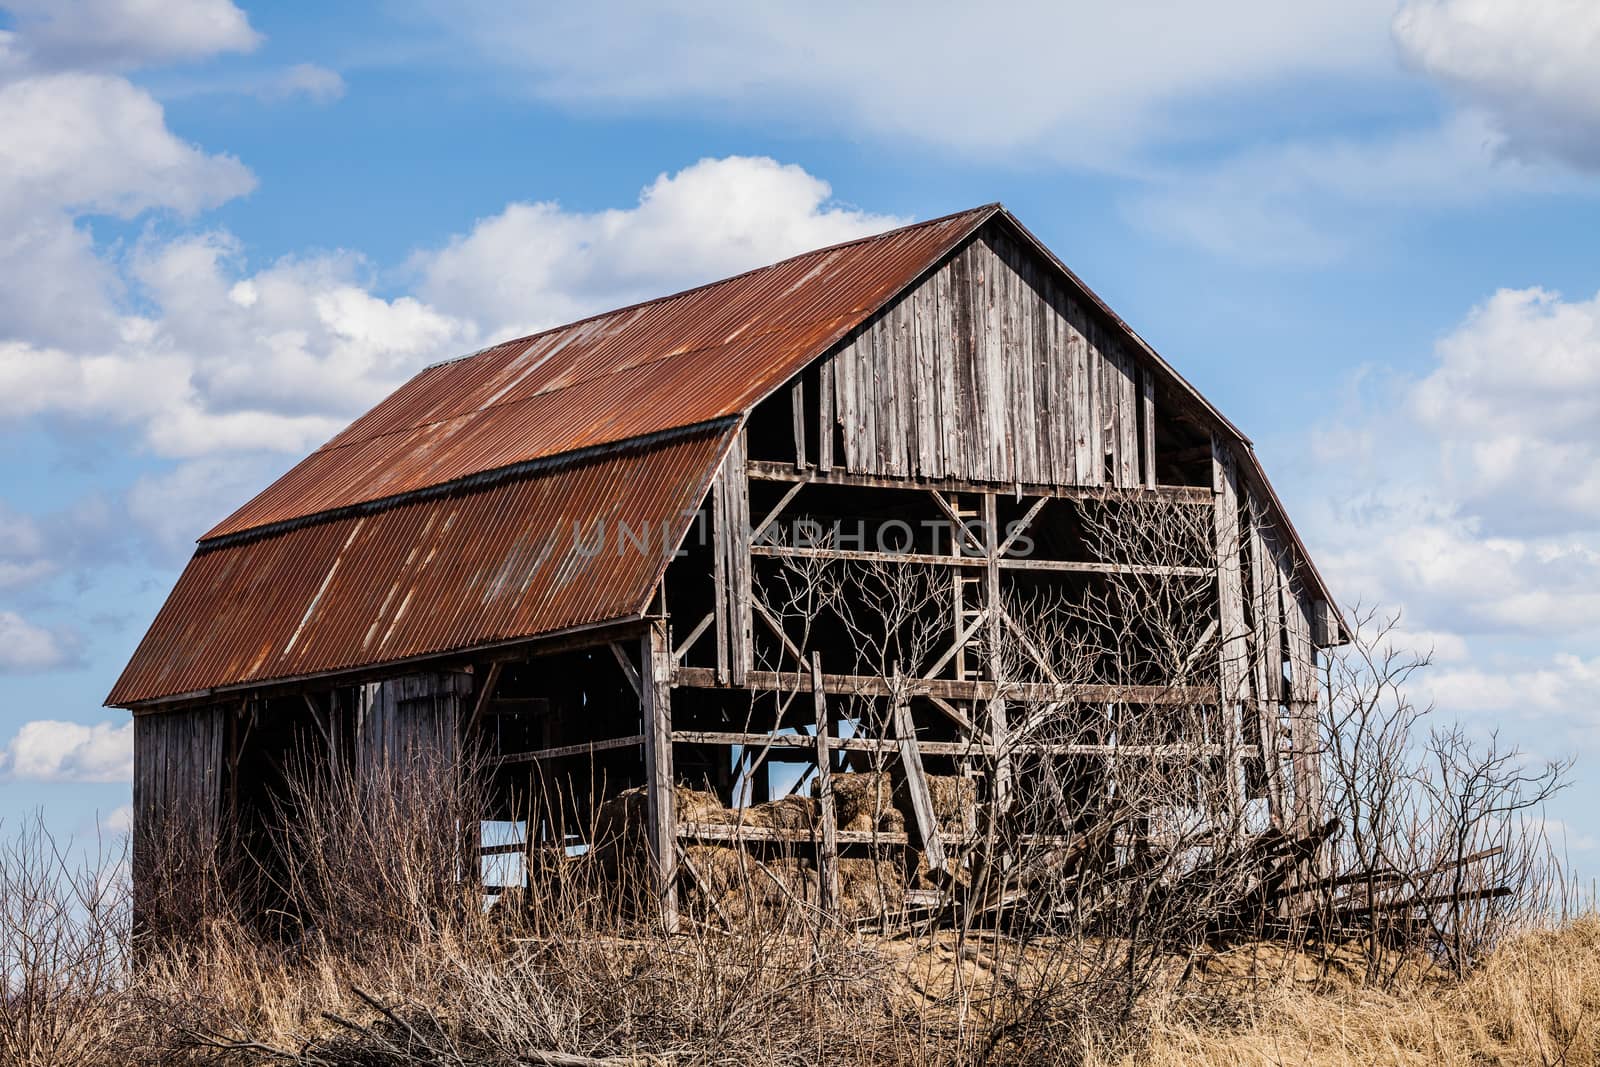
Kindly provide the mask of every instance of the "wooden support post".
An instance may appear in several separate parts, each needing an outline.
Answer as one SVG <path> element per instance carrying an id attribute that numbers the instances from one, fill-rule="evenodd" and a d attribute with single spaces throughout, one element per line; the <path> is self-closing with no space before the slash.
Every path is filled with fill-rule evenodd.
<path id="1" fill-rule="evenodd" d="M 820 365 L 819 383 L 818 470 L 825 474 L 831 471 L 833 463 L 834 427 L 834 368 L 832 360 Z"/>
<path id="2" fill-rule="evenodd" d="M 1248 508 L 1251 525 L 1250 553 L 1252 584 L 1255 703 L 1258 722 L 1258 737 L 1265 774 L 1270 818 L 1274 826 L 1285 826 L 1289 820 L 1279 750 L 1279 709 L 1283 678 L 1282 649 L 1282 612 L 1278 588 L 1279 572 L 1271 535 L 1256 507 Z"/>
<path id="3" fill-rule="evenodd" d="M 837 817 L 832 784 L 832 755 L 829 745 L 829 722 L 819 654 L 813 652 L 810 658 L 815 718 L 818 805 L 821 838 L 818 854 L 819 896 L 823 912 L 831 917 L 837 913 L 840 891 L 838 859 Z"/>
<path id="4" fill-rule="evenodd" d="M 1226 795 L 1232 811 L 1241 811 L 1244 799 L 1240 710 L 1242 701 L 1249 699 L 1248 645 L 1241 566 L 1237 474 L 1233 458 L 1226 445 L 1213 436 L 1214 529 L 1217 576 L 1220 659 L 1219 726 L 1225 757 Z"/>
<path id="5" fill-rule="evenodd" d="M 654 861 L 663 924 L 670 933 L 677 929 L 676 855 L 677 827 L 675 806 L 670 695 L 672 670 L 670 648 L 665 620 L 655 619 L 641 640 L 642 675 L 649 680 L 643 687 L 641 704 L 648 817 L 649 848 Z"/>
<path id="6" fill-rule="evenodd" d="M 987 674 L 991 682 L 1000 683 L 1003 668 L 1000 646 L 1003 622 L 1005 615 L 1001 597 L 999 557 L 1001 539 L 996 495 L 991 492 L 983 495 L 983 516 L 986 557 L 985 588 L 985 601 L 987 609 Z M 999 753 L 994 781 L 994 802 L 1001 811 L 1009 804 L 1012 772 L 1011 760 L 1007 751 L 1008 729 L 1006 704 L 998 689 L 989 702 L 988 713 L 989 741 Z"/>
<path id="7" fill-rule="evenodd" d="M 1140 368 L 1141 404 L 1141 432 L 1142 480 L 1145 488 L 1154 489 L 1157 485 L 1155 449 L 1155 418 L 1153 373 L 1149 367 Z"/>
<path id="8" fill-rule="evenodd" d="M 946 872 L 946 858 L 942 842 L 941 829 L 924 769 L 908 701 L 898 695 L 893 698 L 893 722 L 902 766 L 905 774 L 909 796 L 930 869 L 939 877 Z M 898 669 L 895 670 L 895 682 L 899 681 Z"/>
<path id="9" fill-rule="evenodd" d="M 804 396 L 804 376 L 800 375 L 795 378 L 791 391 L 792 418 L 795 453 L 795 470 L 804 472 L 808 466 L 806 452 L 806 424 Z"/>

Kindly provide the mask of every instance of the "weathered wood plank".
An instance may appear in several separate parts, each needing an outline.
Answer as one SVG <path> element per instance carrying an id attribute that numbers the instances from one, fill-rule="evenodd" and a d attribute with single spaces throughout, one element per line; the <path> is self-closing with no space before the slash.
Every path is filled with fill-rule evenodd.
<path id="1" fill-rule="evenodd" d="M 1241 702 L 1249 699 L 1248 679 L 1249 633 L 1245 623 L 1240 548 L 1239 511 L 1237 473 L 1231 453 L 1225 443 L 1213 437 L 1213 484 L 1216 495 L 1214 527 L 1218 599 L 1221 730 L 1224 743 L 1234 752 L 1242 747 L 1240 713 Z M 1231 755 L 1226 758 L 1227 793 L 1236 810 L 1242 806 L 1244 797 L 1242 766 L 1237 758 Z"/>
<path id="2" fill-rule="evenodd" d="M 648 673 L 648 683 L 643 687 L 641 710 L 648 817 L 648 842 L 654 863 L 663 924 L 671 932 L 677 926 L 676 855 L 677 829 L 673 766 L 671 710 L 671 686 L 673 671 L 665 623 L 659 620 L 651 624 L 641 641 L 641 660 Z"/>
<path id="3" fill-rule="evenodd" d="M 818 863 L 820 898 L 825 914 L 832 915 L 837 912 L 840 893 L 838 862 L 838 829 L 832 781 L 832 751 L 830 747 L 831 732 L 819 654 L 813 652 L 810 661 L 815 725 L 813 738 L 816 754 L 820 847 Z"/>
<path id="4" fill-rule="evenodd" d="M 936 696 L 946 700 L 990 700 L 997 692 L 1021 701 L 1056 701 L 1092 704 L 1113 702 L 1192 706 L 1215 705 L 1218 690 L 1207 686 L 1146 686 L 1097 684 L 995 683 L 985 680 L 917 679 L 905 683 L 914 696 Z M 811 692 L 810 672 L 779 672 L 750 670 L 745 688 L 758 691 Z M 824 675 L 824 683 L 828 693 L 870 696 L 890 696 L 889 684 L 877 675 Z M 688 688 L 726 688 L 716 681 L 715 672 L 707 668 L 679 667 L 673 673 L 673 685 Z"/>

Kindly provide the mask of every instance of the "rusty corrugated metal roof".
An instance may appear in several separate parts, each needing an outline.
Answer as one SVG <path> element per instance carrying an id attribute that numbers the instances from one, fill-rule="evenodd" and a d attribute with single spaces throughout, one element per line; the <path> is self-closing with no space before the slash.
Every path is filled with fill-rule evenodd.
<path id="1" fill-rule="evenodd" d="M 742 412 L 875 312 L 1001 208 L 991 205 L 798 256 L 728 279 L 494 346 L 472 356 L 427 368 L 205 535 L 209 539 L 426 488 L 479 473 L 595 445 L 697 424 Z"/>
<path id="2" fill-rule="evenodd" d="M 546 463 L 487 485 L 467 486 L 199 548 L 106 701 L 118 707 L 238 685 L 257 684 L 460 650 L 641 614 L 736 427 L 725 424 Z M 618 536 L 618 522 L 627 523 L 635 538 Z M 648 531 L 648 549 L 638 547 L 637 532 Z"/>
<path id="3" fill-rule="evenodd" d="M 807 254 L 739 276 L 557 328 L 426 369 L 208 533 L 107 701 L 122 705 L 403 661 L 640 615 L 670 552 L 585 556 L 571 538 L 572 521 L 673 528 L 673 544 L 702 496 L 737 417 L 881 308 L 992 218 L 1010 223 L 1074 284 L 1253 455 L 1247 440 L 997 204 Z"/>

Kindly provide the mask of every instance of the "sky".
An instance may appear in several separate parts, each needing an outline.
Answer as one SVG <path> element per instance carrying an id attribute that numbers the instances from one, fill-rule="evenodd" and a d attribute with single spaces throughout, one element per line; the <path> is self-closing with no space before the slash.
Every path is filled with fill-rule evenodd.
<path id="1" fill-rule="evenodd" d="M 811 247 L 1001 200 L 1252 439 L 1336 596 L 1401 614 L 1400 641 L 1434 656 L 1415 693 L 1480 735 L 1495 731 L 1537 759 L 1575 759 L 1574 783 L 1547 815 L 1575 870 L 1600 871 L 1600 100 L 1600 5 L 1590 0 L 1304 0 L 922 3 L 916 16 L 873 2 L 520 3 L 237 4 L 229 0 L 0 0 L 0 523 L 0 821 L 38 810 L 64 835 L 126 825 L 132 750 L 128 715 L 100 705 L 203 531 L 421 367 L 500 339 L 757 266 Z"/>

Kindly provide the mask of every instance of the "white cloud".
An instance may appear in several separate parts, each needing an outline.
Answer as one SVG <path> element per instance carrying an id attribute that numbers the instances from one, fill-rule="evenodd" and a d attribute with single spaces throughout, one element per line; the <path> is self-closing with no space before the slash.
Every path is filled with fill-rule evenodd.
<path id="1" fill-rule="evenodd" d="M 830 185 L 795 165 L 783 165 L 769 158 L 734 157 L 702 160 L 672 175 L 663 174 L 641 192 L 637 205 L 591 213 L 569 212 L 552 202 L 511 204 L 439 250 L 420 254 L 412 262 L 421 275 L 420 292 L 435 305 L 479 322 L 489 334 L 500 336 L 534 330 L 748 269 L 809 249 L 887 229 L 908 220 L 854 210 L 832 202 Z"/>
<path id="2" fill-rule="evenodd" d="M 555 203 L 513 204 L 440 249 L 416 254 L 409 265 L 424 298 L 375 296 L 372 266 L 357 254 L 340 252 L 286 259 L 252 271 L 237 240 L 220 231 L 144 240 L 112 264 L 94 260 L 139 302 L 136 314 L 101 296 L 107 335 L 79 343 L 60 338 L 0 337 L 0 420 L 69 419 L 75 427 L 123 428 L 151 452 L 180 462 L 139 476 L 126 492 L 126 514 L 164 558 L 186 555 L 195 537 L 282 471 L 288 458 L 315 447 L 429 361 L 466 352 L 490 336 L 530 330 L 747 269 L 804 250 L 890 227 L 904 220 L 836 205 L 828 184 L 801 169 L 766 159 L 734 157 L 701 162 L 657 179 L 628 207 L 591 213 L 566 211 Z M 0 513 L 0 582 L 29 583 L 60 572 L 64 560 L 42 548 L 38 523 Z"/>
<path id="3" fill-rule="evenodd" d="M 131 805 L 120 805 L 104 815 L 97 818 L 96 828 L 100 831 L 111 834 L 123 834 L 131 832 L 133 823 L 133 811 Z"/>
<path id="4" fill-rule="evenodd" d="M 329 103 L 342 97 L 346 90 L 346 83 L 337 71 L 313 63 L 300 63 L 290 67 L 268 80 L 254 91 L 257 95 L 265 99 L 278 99 L 301 96 L 318 103 Z"/>
<path id="5" fill-rule="evenodd" d="M 89 726 L 67 721 L 37 720 L 25 723 L 0 751 L 0 775 L 8 779 L 63 782 L 123 782 L 131 779 L 133 759 L 133 724 L 131 718 L 119 723 L 104 722 Z"/>
<path id="6" fill-rule="evenodd" d="M 470 43 L 544 98 L 584 105 L 765 118 L 914 140 L 970 151 L 1015 151 L 1100 165 L 1153 137 L 1189 137 L 1193 128 L 1173 113 L 1207 94 L 1224 95 L 1264 83 L 1355 72 L 1379 73 L 1392 62 L 1385 29 L 1393 0 L 1316 0 L 1288 5 L 1271 0 L 1224 0 L 1210 4 L 1102 4 L 1012 0 L 986 4 L 933 0 L 910 13 L 899 3 L 828 0 L 802 5 L 709 0 L 683 5 L 622 2 L 539 5 L 479 0 L 435 6 L 445 30 L 466 35 Z"/>
<path id="7" fill-rule="evenodd" d="M 1417 685 L 1446 714 L 1496 724 L 1539 722 L 1532 734 L 1525 725 L 1518 735 L 1553 758 L 1600 752 L 1600 496 L 1593 469 L 1600 463 L 1600 299 L 1567 301 L 1543 289 L 1500 290 L 1471 311 L 1436 343 L 1433 364 L 1418 378 L 1368 375 L 1363 404 L 1349 426 L 1323 435 L 1325 461 L 1341 463 L 1344 474 L 1322 509 L 1305 515 L 1318 562 L 1340 595 L 1404 610 L 1408 630 L 1396 643 L 1414 649 L 1428 642 L 1444 652 Z"/>
<path id="8" fill-rule="evenodd" d="M 1453 89 L 1468 103 L 1487 112 L 1503 133 L 1509 150 L 1532 156 L 1554 156 L 1585 167 L 1600 167 L 1600 66 L 1594 59 L 1600 52 L 1600 6 L 1589 0 L 1408 0 L 1395 16 L 1392 31 L 1405 59 Z"/>
<path id="9" fill-rule="evenodd" d="M 166 126 L 162 109 L 149 94 L 118 77 L 70 73 L 27 78 L 0 87 L 0 198 L 0 331 L 0 339 L 80 346 L 109 343 L 120 330 L 114 304 L 119 285 L 115 269 L 98 255 L 88 232 L 77 224 L 77 216 L 102 213 L 127 218 L 158 208 L 189 215 L 248 192 L 255 182 L 247 169 L 233 157 L 209 154 L 176 138 Z"/>
<path id="10" fill-rule="evenodd" d="M 76 653 L 77 640 L 70 631 L 46 629 L 30 622 L 14 611 L 0 610 L 0 673 L 17 673 L 47 670 L 65 665 L 71 661 Z"/>
<path id="11" fill-rule="evenodd" d="M 13 15 L 17 42 L 12 45 L 35 69 L 121 69 L 200 59 L 223 52 L 249 52 L 262 40 L 250 26 L 246 15 L 229 0 L 5 0 L 3 7 Z"/>
<path id="12" fill-rule="evenodd" d="M 1501 135 L 1473 116 L 1459 114 L 1438 125 L 1373 136 L 1291 140 L 1230 156 L 1216 163 L 1155 175 L 1124 199 L 1123 212 L 1131 222 L 1155 236 L 1192 244 L 1227 258 L 1254 263 L 1320 264 L 1337 260 L 1364 243 L 1372 243 L 1403 214 L 1471 206 L 1505 194 L 1555 192 L 1571 186 L 1563 176 L 1503 155 Z"/>
<path id="13" fill-rule="evenodd" d="M 1486 519 L 1514 529 L 1554 530 L 1589 529 L 1600 519 L 1600 298 L 1566 302 L 1558 294 L 1535 288 L 1498 291 L 1437 345 L 1438 366 L 1412 391 L 1411 406 L 1419 421 L 1442 444 L 1445 475 L 1465 504 Z"/>

